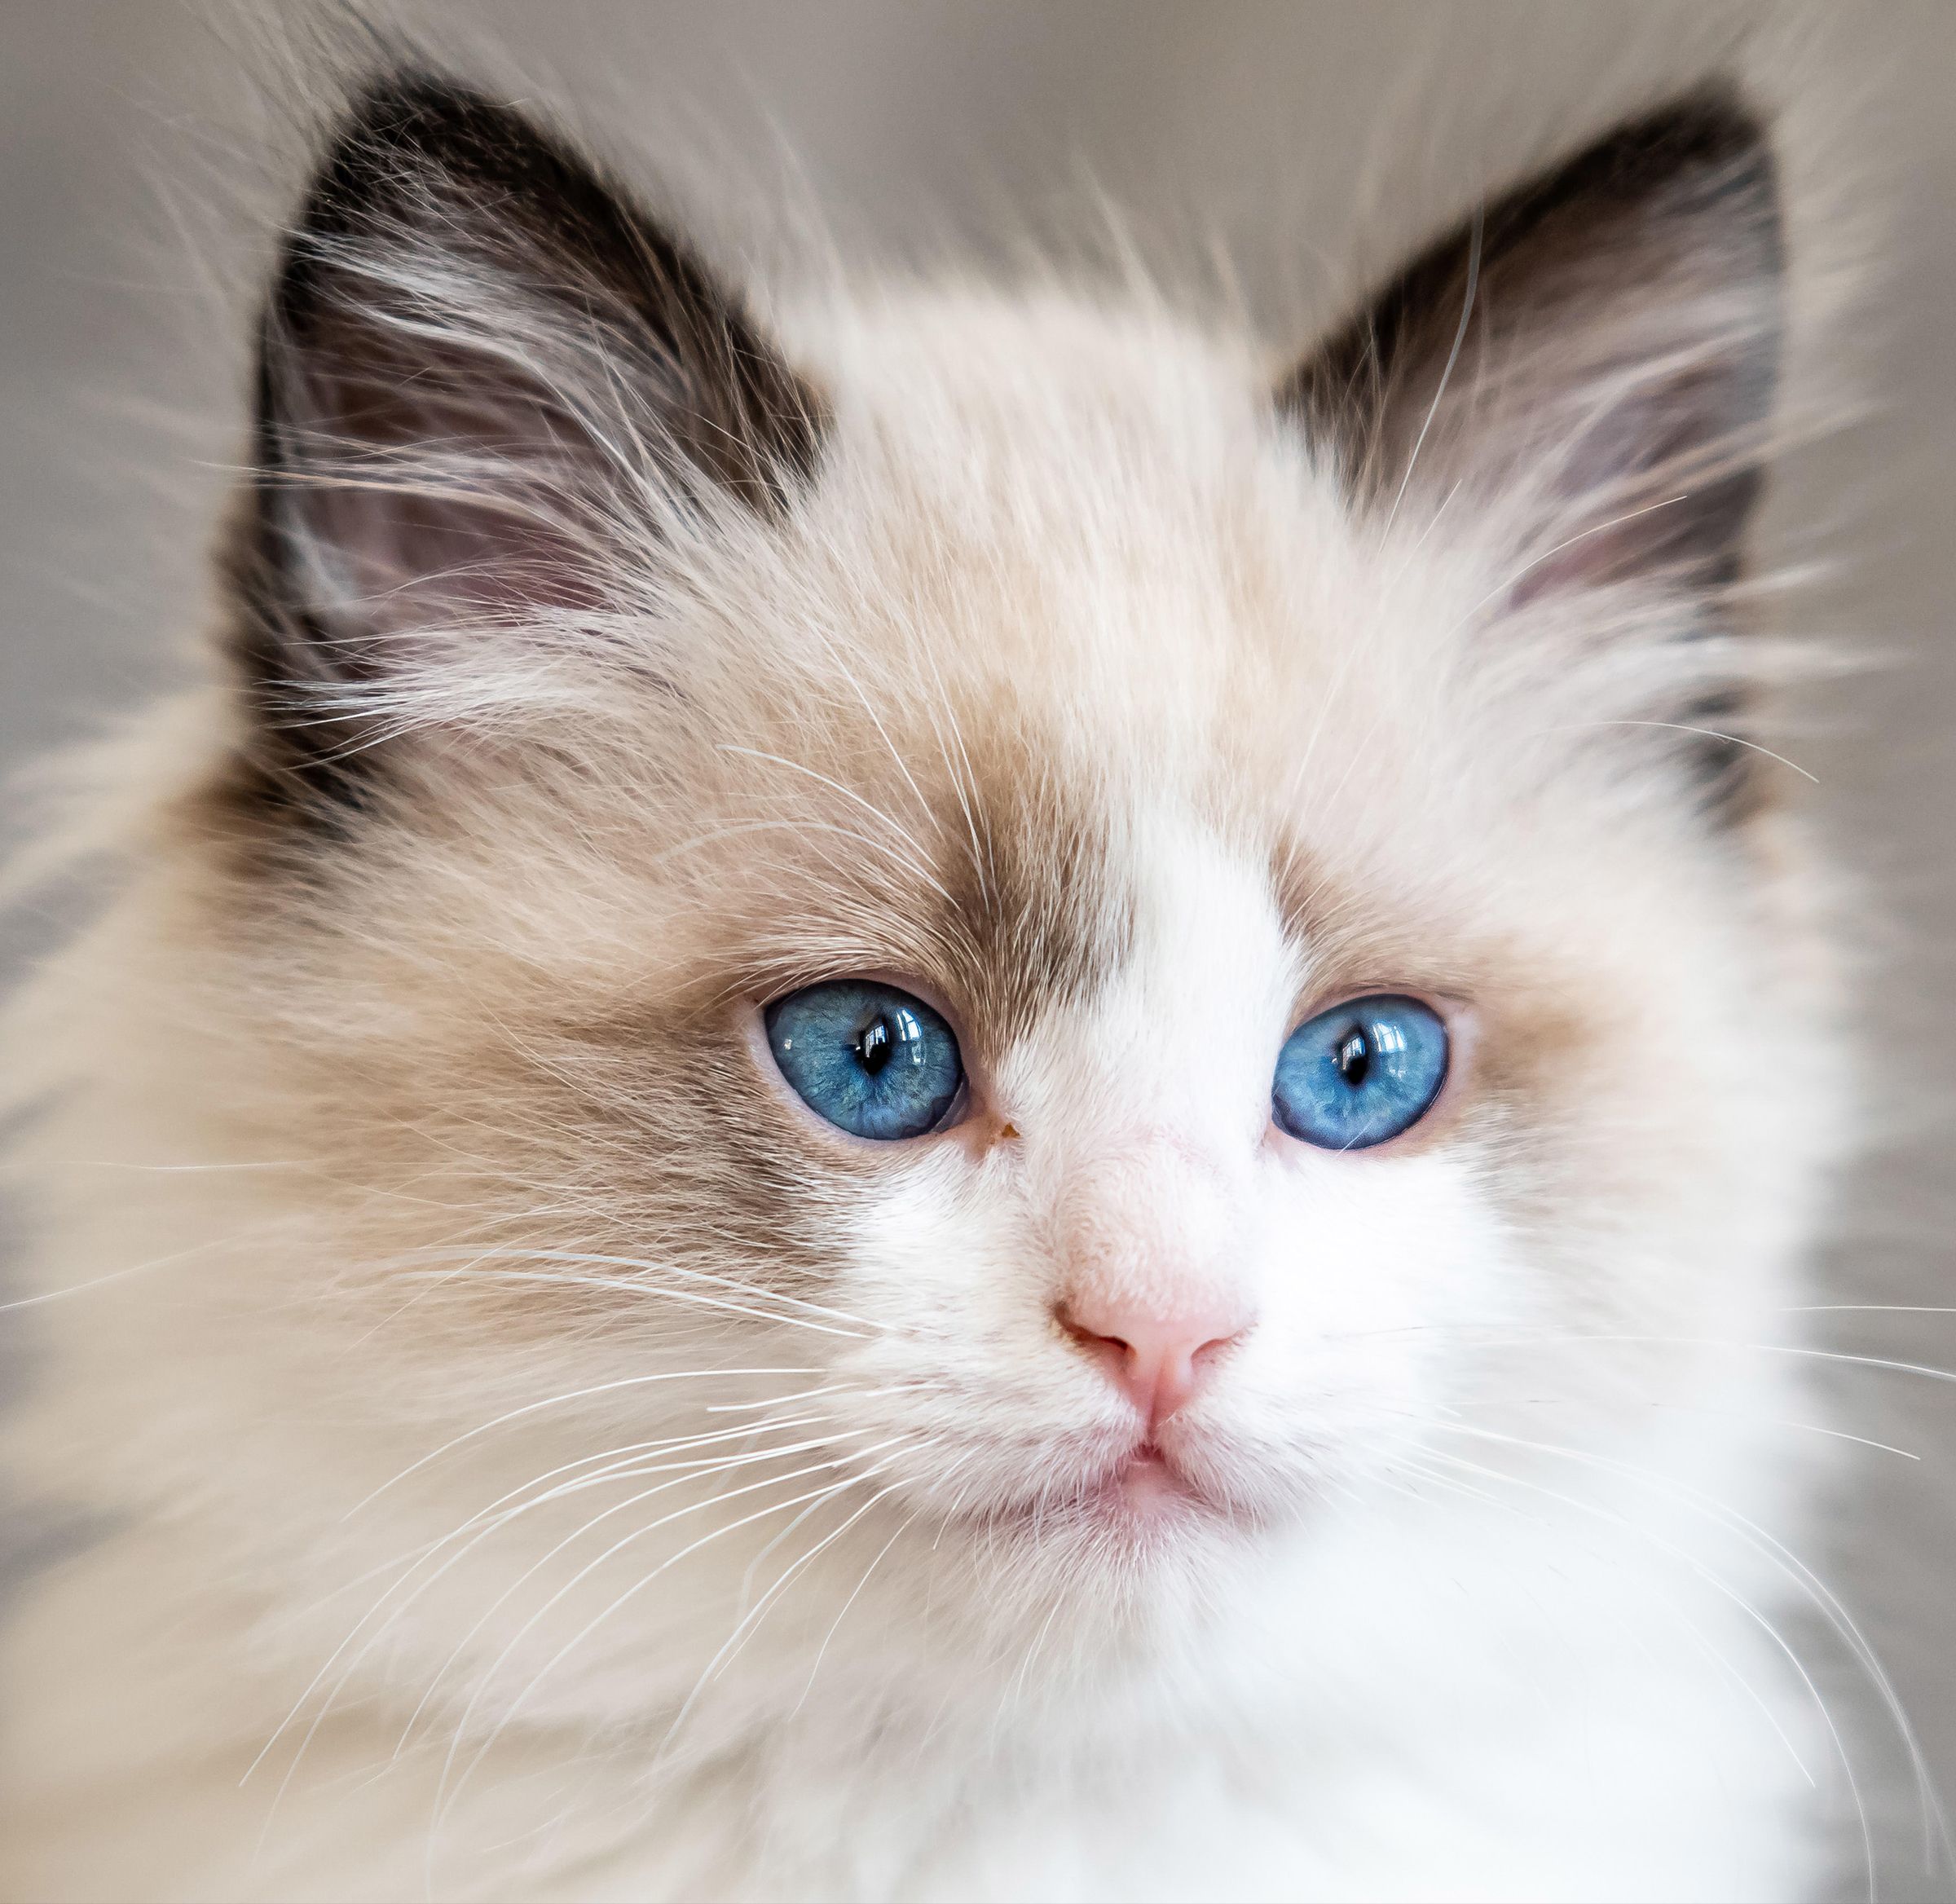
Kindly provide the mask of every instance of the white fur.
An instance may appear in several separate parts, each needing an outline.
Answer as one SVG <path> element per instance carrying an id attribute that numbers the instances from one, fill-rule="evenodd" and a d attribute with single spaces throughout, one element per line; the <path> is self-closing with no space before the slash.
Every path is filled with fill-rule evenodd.
<path id="1" fill-rule="evenodd" d="M 1833 1749 L 1781 1637 L 1799 1468 L 1786 1320 L 1838 1113 L 1813 875 L 1784 817 L 1762 817 L 1742 848 L 1702 826 L 1624 721 L 1712 659 L 1673 642 L 1659 604 L 1526 609 L 1490 635 L 1487 606 L 1515 562 L 1505 524 L 1414 506 L 1365 525 L 1268 415 L 1257 354 L 1182 321 L 1064 300 L 892 293 L 785 325 L 835 405 L 823 479 L 787 528 L 658 549 L 659 591 L 617 610 L 601 654 L 563 654 L 557 630 L 460 665 L 437 642 L 390 711 L 447 738 L 445 828 L 380 834 L 286 916 L 241 927 L 233 874 L 185 817 L 238 719 L 220 691 L 157 714 L 121 772 L 135 792 L 107 909 L 16 1008 L 10 1049 L 24 1091 L 49 1093 L 22 1147 L 45 1190 L 37 1277 L 61 1358 L 15 1443 L 46 1491 L 102 1505 L 110 1530 L 42 1580 L 11 1628 L 2 1880 L 10 1895 L 305 1897 L 1782 1898 L 1810 1882 Z M 1030 733 L 1037 769 L 1108 825 L 1101 878 L 1133 903 L 1125 958 L 1020 1027 L 981 1085 L 1011 1139 L 894 1148 L 866 1179 L 773 1084 L 784 1166 L 837 1267 L 822 1283 L 776 1280 L 652 1125 L 635 1151 L 629 1069 L 601 1071 L 615 1122 L 563 1129 L 510 1078 L 579 1080 L 570 1019 L 899 963 L 905 928 L 875 897 L 967 869 L 941 795 L 990 798 L 984 756 Z M 1054 1298 L 1074 1276 L 1224 1287 L 1257 1325 L 1171 1434 L 1220 1510 L 1148 1519 L 1083 1505 L 1131 1429 L 1114 1394 L 1052 1324 Z M 1426 991 L 1456 1013 L 1457 1073 L 1430 1137 L 1350 1157 L 1306 1150 L 1269 1126 L 1273 1055 L 1310 1003 L 1379 988 Z M 697 1441 L 579 1490 L 601 1455 L 759 1420 L 756 1440 Z M 1316 927 L 1286 919 L 1274 870 L 1296 848 L 1326 901 Z M 1514 1047 L 1562 1014 L 1534 1070 L 1496 1090 Z M 749 1005 L 719 1059 L 762 1066 Z M 538 734 L 578 759 L 559 778 L 524 751 Z M 648 685 L 681 655 L 685 707 Z M 659 1462 L 754 1454 L 694 1479 Z"/>

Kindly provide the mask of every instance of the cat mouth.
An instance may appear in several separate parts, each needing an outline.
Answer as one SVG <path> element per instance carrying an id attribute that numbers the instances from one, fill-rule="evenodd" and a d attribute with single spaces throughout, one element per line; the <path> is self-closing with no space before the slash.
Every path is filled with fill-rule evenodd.
<path id="1" fill-rule="evenodd" d="M 1075 1488 L 1025 1510 L 1019 1517 L 1031 1521 L 1051 1520 L 1055 1517 L 1086 1520 L 1104 1527 L 1138 1530 L 1165 1529 L 1196 1518 L 1211 1519 L 1229 1516 L 1226 1505 L 1201 1485 L 1170 1452 L 1152 1439 L 1144 1439 L 1109 1464 L 1083 1477 Z"/>
<path id="2" fill-rule="evenodd" d="M 1205 1498 L 1162 1448 L 1149 1439 L 1132 1450 L 1099 1484 L 1099 1489 L 1121 1504 L 1139 1512 L 1171 1511 L 1174 1502 L 1199 1503 Z"/>
<path id="3" fill-rule="evenodd" d="M 1071 1454 L 1056 1448 L 1024 1473 L 1018 1487 L 1008 1485 L 988 1501 L 954 1510 L 950 1518 L 998 1532 L 1009 1531 L 1034 1541 L 1088 1529 L 1102 1536 L 1140 1538 L 1152 1546 L 1163 1539 L 1223 1523 L 1245 1529 L 1261 1518 L 1234 1491 L 1219 1484 L 1196 1451 L 1186 1454 L 1148 1435 L 1121 1448 L 1082 1448 Z"/>

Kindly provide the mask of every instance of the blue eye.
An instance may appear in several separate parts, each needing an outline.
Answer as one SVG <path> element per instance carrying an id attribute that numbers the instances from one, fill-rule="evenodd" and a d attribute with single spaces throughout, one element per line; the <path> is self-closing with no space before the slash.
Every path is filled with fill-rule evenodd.
<path id="1" fill-rule="evenodd" d="M 1272 1088 L 1273 1118 L 1280 1128 L 1302 1142 L 1334 1150 L 1360 1149 L 1396 1137 L 1421 1119 L 1437 1098 L 1448 1071 L 1449 1038 L 1444 1024 L 1430 1008 L 1408 997 L 1383 995 L 1355 999 L 1315 1016 L 1292 1033 L 1280 1055 Z"/>
<path id="2" fill-rule="evenodd" d="M 942 1018 L 923 1002 L 891 987 L 867 981 L 844 980 L 817 985 L 778 1000 L 764 1013 L 767 1035 L 778 1065 L 794 1091 L 822 1117 L 859 1137 L 883 1141 L 913 1139 L 941 1127 L 960 1098 L 964 1075 L 956 1038 Z"/>

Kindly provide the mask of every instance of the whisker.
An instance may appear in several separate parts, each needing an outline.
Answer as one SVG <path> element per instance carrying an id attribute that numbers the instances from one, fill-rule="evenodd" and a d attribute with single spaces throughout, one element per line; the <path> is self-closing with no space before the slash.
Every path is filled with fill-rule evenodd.
<path id="1" fill-rule="evenodd" d="M 1504 1332 L 1494 1325 L 1467 1324 L 1421 1324 L 1390 1329 L 1355 1332 L 1343 1339 L 1434 1329 L 1455 1334 L 1472 1335 L 1486 1346 L 1517 1346 L 1581 1342 L 1725 1348 L 1744 1352 L 1813 1359 L 1912 1374 L 1943 1382 L 1956 1383 L 1956 1371 L 1928 1364 L 1800 1344 L 1762 1342 L 1727 1338 L 1690 1335 L 1549 1329 Z"/>
<path id="2" fill-rule="evenodd" d="M 1668 1498 L 1682 1501 L 1720 1527 L 1737 1532 L 1742 1540 L 1787 1573 L 1824 1615 L 1872 1684 L 1908 1755 L 1924 1811 L 1925 1835 L 1930 1832 L 1931 1818 L 1945 1853 L 1953 1854 L 1949 1826 L 1935 1791 L 1926 1756 L 1898 1693 L 1874 1650 L 1839 1596 L 1809 1565 L 1767 1529 L 1723 1501 L 1689 1484 L 1638 1464 L 1553 1443 L 1540 1443 L 1456 1421 L 1441 1425 L 1452 1431 L 1514 1446 L 1621 1474 Z"/>
<path id="3" fill-rule="evenodd" d="M 417 1571 L 452 1541 L 461 1539 L 501 1506 L 557 1474 L 607 1457 L 585 1457 L 513 1490 L 421 1551 L 404 1574 L 393 1583 L 328 1657 L 239 1780 L 241 1785 L 248 1781 L 288 1729 L 346 1649 L 359 1639 L 363 1629 L 385 1609 L 390 1597 L 405 1589 Z M 390 1612 L 382 1624 L 368 1637 L 342 1673 L 306 1736 L 309 1741 L 359 1661 L 397 1620 L 478 1543 L 520 1514 L 561 1496 L 564 1489 L 554 1489 L 521 1505 L 483 1529 L 448 1558 L 435 1572 L 415 1587 L 408 1598 Z M 633 1467 L 626 1463 L 601 1469 L 596 1476 L 585 1476 L 583 1485 L 598 1485 L 605 1479 L 657 1472 L 679 1470 L 678 1479 L 648 1491 L 621 1505 L 626 1507 L 685 1479 L 699 1478 L 703 1470 L 711 1473 L 735 1458 L 715 1457 L 702 1461 L 681 1461 L 654 1468 Z M 624 1452 L 633 1453 L 672 1446 L 698 1446 L 708 1442 L 735 1439 L 772 1430 L 757 1425 L 701 1437 L 678 1439 L 675 1443 L 639 1443 Z M 826 1417 L 801 1417 L 773 1426 L 778 1428 L 802 1425 Z M 742 1461 L 766 1458 L 764 1454 L 738 1458 Z M 814 1441 L 800 1443 L 800 1449 L 819 1444 Z M 782 1455 L 800 1450 L 782 1450 L 766 1452 Z M 303 1758 L 306 1744 L 302 1742 L 297 1757 Z"/>
<path id="4" fill-rule="evenodd" d="M 886 1555 L 920 1516 L 914 1512 L 896 1528 L 871 1561 L 840 1609 L 817 1651 L 807 1681 L 787 1719 L 791 1721 L 797 1717 L 807 1701 L 829 1646 L 855 1602 L 867 1585 L 870 1577 Z M 887 1489 L 873 1498 L 869 1505 L 873 1506 L 895 1489 Z"/>
<path id="5" fill-rule="evenodd" d="M 1823 1424 L 1742 1410 L 1714 1408 L 1707 1406 L 1645 1398 L 1637 1406 L 1791 1429 L 1836 1439 L 1919 1463 L 1923 1458 L 1921 1454 L 1879 1439 Z M 1508 1398 L 1508 1406 L 1557 1406 L 1553 1398 Z"/>
<path id="6" fill-rule="evenodd" d="M 1571 731 L 1606 727 L 1628 727 L 1667 729 L 1701 736 L 1744 748 L 1784 766 L 1813 784 L 1819 785 L 1818 777 L 1782 754 L 1746 738 L 1691 724 L 1644 719 L 1611 719 L 1559 724 L 1557 731 Z"/>
<path id="7" fill-rule="evenodd" d="M 1665 1606 L 1705 1654 L 1743 1694 L 1759 1712 L 1810 1786 L 1817 1783 L 1801 1755 L 1762 1692 L 1725 1652 L 1716 1646 L 1671 1593 L 1661 1593 Z M 1465 1489 L 1470 1496 L 1512 1513 L 1518 1511 L 1512 1503 L 1502 1503 L 1480 1488 Z M 1422 1478 L 1443 1486 L 1449 1485 L 1445 1477 L 1416 1465 Z M 1463 1492 L 1461 1484 L 1454 1483 L 1452 1492 Z M 1632 1532 L 1641 1532 L 1626 1522 Z M 1545 1524 L 1536 1516 L 1536 1525 Z"/>
<path id="8" fill-rule="evenodd" d="M 1738 1608 L 1767 1634 L 1800 1677 L 1829 1733 L 1860 1820 L 1871 1892 L 1874 1868 L 1871 1825 L 1844 1740 L 1825 1699 L 1796 1651 L 1765 1615 L 1709 1567 L 1681 1547 L 1623 1516 L 1518 1476 L 1438 1450 L 1428 1449 L 1428 1457 L 1506 1484 L 1537 1493 L 1578 1513 L 1620 1527 L 1667 1554 Z M 1817 1782 L 1795 1752 L 1795 1761 L 1810 1784 Z"/>
<path id="9" fill-rule="evenodd" d="M 1775 1313 L 1811 1314 L 1835 1312 L 1849 1313 L 1956 1314 L 1956 1306 L 1910 1304 L 1845 1303 L 1782 1306 Z"/>
<path id="10" fill-rule="evenodd" d="M 484 1271 L 470 1269 L 458 1272 L 427 1272 L 434 1280 L 469 1280 L 519 1283 L 533 1286 L 557 1286 L 604 1289 L 647 1298 L 659 1298 L 723 1313 L 736 1314 L 778 1325 L 800 1328 L 827 1335 L 866 1340 L 866 1332 L 832 1327 L 797 1316 L 761 1311 L 691 1290 L 681 1289 L 619 1277 L 609 1278 L 515 1271 Z"/>
<path id="11" fill-rule="evenodd" d="M 555 1247 L 522 1245 L 487 1245 L 478 1250 L 452 1250 L 470 1261 L 518 1259 L 589 1265 L 680 1276 L 689 1281 L 703 1282 L 851 1324 L 859 1329 L 873 1331 L 879 1326 L 859 1316 L 741 1280 L 684 1265 L 598 1252 L 570 1250 Z M 413 1254 L 438 1256 L 452 1253 L 448 1248 L 438 1246 Z"/>
<path id="12" fill-rule="evenodd" d="M 399 1483 L 463 1443 L 519 1418 L 564 1403 L 628 1387 L 692 1379 L 809 1375 L 822 1373 L 817 1369 L 785 1368 L 758 1368 L 666 1372 L 623 1378 L 568 1391 L 517 1408 L 456 1436 L 412 1463 L 367 1496 L 341 1517 L 342 1523 L 353 1518 Z M 749 1407 L 765 1407 L 769 1403 L 742 1404 Z"/>
<path id="13" fill-rule="evenodd" d="M 607 1520 L 685 1483 L 720 1477 L 740 1470 L 789 1458 L 821 1447 L 830 1447 L 866 1430 L 857 1430 L 816 1436 L 781 1448 L 770 1448 L 699 1462 L 684 1462 L 641 1466 L 628 1461 L 602 1470 L 598 1475 L 570 1483 L 538 1500 L 523 1503 L 495 1528 L 487 1530 L 470 1543 L 471 1547 L 518 1513 L 526 1512 L 547 1501 L 611 1481 L 635 1479 L 648 1474 L 678 1471 L 673 1479 L 641 1491 L 593 1515 L 531 1563 L 512 1581 L 478 1619 L 436 1673 L 416 1712 L 416 1718 L 434 1688 L 464 1654 L 473 1640 L 500 1609 L 556 1557 Z M 825 1417 L 798 1417 L 792 1422 L 778 1425 L 784 1427 Z M 738 1431 L 744 1435 L 764 1431 L 757 1429 Z M 568 1584 L 572 1587 L 584 1576 L 580 1574 Z"/>
<path id="14" fill-rule="evenodd" d="M 806 1571 L 816 1558 L 897 1488 L 893 1485 L 879 1490 L 856 1509 L 840 1525 L 808 1549 L 775 1580 L 753 1607 L 745 1613 L 704 1669 L 681 1706 L 651 1762 L 655 1771 L 706 1689 L 738 1654 L 769 1610 L 782 1599 L 791 1581 Z M 855 1477 L 849 1485 L 865 1484 L 874 1474 Z M 818 1497 L 815 1506 L 836 1496 L 834 1492 Z M 868 1580 L 866 1572 L 857 1591 Z M 856 1598 L 852 1593 L 844 1611 Z"/>
<path id="15" fill-rule="evenodd" d="M 604 1608 L 552 1656 L 510 1703 L 449 1794 L 448 1789 L 460 1742 L 484 1686 L 493 1682 L 516 1645 L 576 1584 L 627 1545 L 687 1513 L 764 1488 L 779 1486 L 898 1445 L 910 1438 L 899 1435 L 870 1448 L 737 1488 L 711 1502 L 696 1503 L 664 1516 L 627 1536 L 584 1567 L 529 1620 L 485 1674 L 459 1721 L 437 1788 L 435 1829 L 504 1730 L 549 1674 L 603 1623 L 654 1580 L 705 1545 L 769 1514 L 800 1504 L 822 1489 L 769 1504 L 701 1536 L 654 1567 Z M 854 1484 L 860 1477 L 850 1476 L 842 1483 L 825 1483 L 825 1488 Z"/>

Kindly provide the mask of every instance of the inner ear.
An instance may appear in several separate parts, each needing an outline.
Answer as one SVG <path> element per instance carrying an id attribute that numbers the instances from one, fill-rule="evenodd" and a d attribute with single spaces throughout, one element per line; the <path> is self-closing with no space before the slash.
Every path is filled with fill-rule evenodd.
<path id="1" fill-rule="evenodd" d="M 246 683 L 281 772 L 325 778 L 364 744 L 354 716 L 363 690 L 430 669 L 509 660 L 483 651 L 613 603 L 613 593 L 674 533 L 727 510 L 766 518 L 784 511 L 816 468 L 822 430 L 820 399 L 693 252 L 561 138 L 518 110 L 427 73 L 408 71 L 369 86 L 335 127 L 286 240 L 261 327 L 254 473 L 234 562 Z"/>
<path id="2" fill-rule="evenodd" d="M 1513 537 L 1521 597 L 1566 587 L 1659 576 L 1689 588 L 1727 582 L 1738 571 L 1740 538 L 1758 491 L 1781 349 L 1783 258 L 1775 167 L 1763 125 L 1728 87 L 1710 85 L 1623 125 L 1584 150 L 1490 202 L 1421 250 L 1304 360 L 1279 388 L 1279 403 L 1337 473 L 1355 507 L 1367 513 L 1429 512 L 1463 488 L 1462 505 L 1496 512 Z"/>

